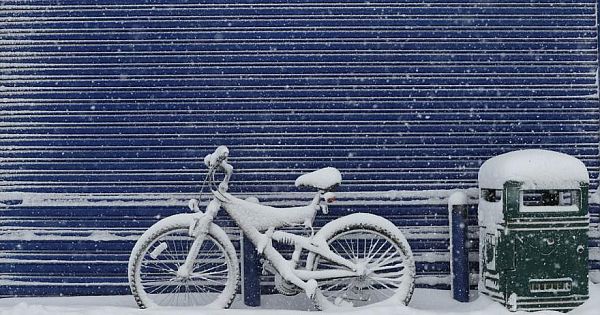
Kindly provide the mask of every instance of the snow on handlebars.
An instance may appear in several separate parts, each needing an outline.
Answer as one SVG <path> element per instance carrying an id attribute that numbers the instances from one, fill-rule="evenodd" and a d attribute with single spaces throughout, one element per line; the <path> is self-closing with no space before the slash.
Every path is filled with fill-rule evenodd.
<path id="1" fill-rule="evenodd" d="M 228 148 L 227 147 L 222 145 L 222 146 L 217 147 L 215 151 L 211 154 L 206 155 L 204 159 L 204 162 L 207 167 L 212 168 L 219 166 L 220 164 L 228 158 L 229 152 Z"/>

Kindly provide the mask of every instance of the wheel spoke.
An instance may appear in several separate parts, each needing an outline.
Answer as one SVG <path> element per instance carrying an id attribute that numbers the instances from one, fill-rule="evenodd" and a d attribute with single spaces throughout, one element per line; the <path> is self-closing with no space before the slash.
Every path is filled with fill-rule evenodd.
<path id="1" fill-rule="evenodd" d="M 375 258 L 376 254 L 386 245 L 385 239 L 381 244 L 380 246 L 373 250 L 371 254 L 373 254 L 368 257 L 368 259 L 369 261 L 374 258 Z"/>
<path id="2" fill-rule="evenodd" d="M 394 266 L 386 267 L 375 269 L 373 269 L 373 272 L 377 274 L 379 276 L 383 276 L 388 274 L 392 274 L 405 271 L 404 270 L 404 266 L 402 265 L 398 265 Z M 381 273 L 387 271 L 389 273 Z"/>
<path id="3" fill-rule="evenodd" d="M 343 239 L 345 246 L 343 246 L 345 253 L 348 254 L 349 257 L 353 257 L 354 256 L 352 252 L 352 246 L 348 241 L 347 239 Z M 340 243 L 341 245 L 341 242 Z M 347 249 L 349 250 L 346 250 Z"/>
<path id="4" fill-rule="evenodd" d="M 387 292 L 378 288 L 374 287 L 376 286 L 370 285 L 367 287 L 370 288 L 370 292 L 380 295 L 384 299 L 390 298 L 393 294 L 388 294 L 384 293 Z"/>
<path id="5" fill-rule="evenodd" d="M 212 272 L 212 271 L 217 269 L 223 266 L 226 266 L 226 264 L 221 264 L 219 265 L 218 265 L 214 267 L 210 267 L 209 269 L 205 270 L 202 271 L 202 274 L 206 274 Z M 192 275 L 199 274 L 197 273 L 193 273 Z M 199 268 L 195 268 L 195 270 L 201 269 Z M 225 272 L 227 271 L 226 269 Z"/>
<path id="6" fill-rule="evenodd" d="M 350 279 L 346 278 L 342 278 L 340 279 L 336 279 L 326 280 L 321 282 L 321 285 L 325 286 L 325 288 L 321 288 L 325 291 L 329 291 L 333 288 L 339 285 L 343 285 L 344 282 L 350 282 Z M 328 284 L 332 284 L 328 286 L 327 287 Z"/>
<path id="7" fill-rule="evenodd" d="M 395 252 L 388 256 L 377 264 L 379 266 L 384 266 L 390 263 L 392 263 L 396 260 L 393 258 L 400 257 L 400 254 L 397 252 Z M 402 261 L 401 258 L 398 260 Z"/>
<path id="8" fill-rule="evenodd" d="M 373 238 L 371 238 L 371 244 L 367 253 L 365 256 L 366 259 L 370 260 L 371 256 L 371 255 L 376 247 L 376 246 L 379 242 L 382 239 L 377 238 L 375 243 L 374 241 L 373 243 Z"/>
<path id="9" fill-rule="evenodd" d="M 380 255 L 378 259 L 374 262 L 375 265 L 379 265 L 381 261 L 393 248 L 390 246 L 384 253 Z"/>
<path id="10" fill-rule="evenodd" d="M 347 283 L 348 284 L 343 285 L 344 286 L 340 289 L 336 289 L 335 291 L 330 290 L 326 290 L 326 292 L 332 292 L 334 295 L 339 296 L 341 295 L 339 294 L 334 294 L 337 293 L 345 292 L 351 285 L 352 287 L 352 280 L 348 280 Z M 337 283 L 335 286 L 331 286 L 330 289 L 331 289 L 337 286 Z M 339 284 L 342 285 L 341 283 Z"/>
<path id="11" fill-rule="evenodd" d="M 403 275 L 404 277 L 404 273 L 397 273 L 393 275 L 391 275 L 392 277 L 387 276 L 383 277 L 373 277 L 369 278 L 372 279 L 376 281 L 379 281 L 388 283 L 393 284 L 391 283 L 402 284 L 400 283 L 404 282 Z"/>
<path id="12" fill-rule="evenodd" d="M 345 257 L 350 258 L 352 258 L 353 255 L 349 252 L 347 250 L 345 246 L 340 242 L 338 242 L 339 246 L 329 246 L 334 249 L 335 249 L 335 253 L 337 254 L 341 254 L 339 255 L 344 256 L 344 255 L 342 254 L 347 254 L 346 255 Z M 341 248 L 344 252 L 345 253 L 340 253 L 337 251 L 337 247 Z M 346 243 L 347 245 L 347 241 L 345 239 Z"/>
<path id="13" fill-rule="evenodd" d="M 381 285 L 387 289 L 391 291 L 395 290 L 395 288 L 391 288 L 383 281 L 373 278 L 370 279 L 374 281 L 375 282 L 376 282 Z M 383 291 L 381 290 L 377 290 L 381 292 Z"/>

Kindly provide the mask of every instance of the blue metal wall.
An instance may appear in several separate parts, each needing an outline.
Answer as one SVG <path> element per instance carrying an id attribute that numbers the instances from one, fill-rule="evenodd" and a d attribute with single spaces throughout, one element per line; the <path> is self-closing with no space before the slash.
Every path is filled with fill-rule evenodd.
<path id="1" fill-rule="evenodd" d="M 186 199 L 194 196 L 202 176 L 201 158 L 222 143 L 230 147 L 235 172 L 232 191 L 256 196 L 272 205 L 308 203 L 309 195 L 292 187 L 296 176 L 319 167 L 334 166 L 342 171 L 344 179 L 338 204 L 329 217 L 319 216 L 318 223 L 349 212 L 364 211 L 385 215 L 405 230 L 418 259 L 419 285 L 447 286 L 449 282 L 447 213 L 445 199 L 451 189 L 476 187 L 477 169 L 486 158 L 514 149 L 547 148 L 579 156 L 587 165 L 596 189 L 599 167 L 599 127 L 597 6 L 594 0 L 517 0 L 513 1 L 455 0 L 266 0 L 262 1 L 238 0 L 1 0 L 0 17 L 0 295 L 83 294 L 126 293 L 126 262 L 135 237 L 158 218 L 185 210 Z M 600 270 L 598 208 L 592 208 L 592 268 Z M 219 221 L 237 238 L 231 223 L 224 215 Z"/>

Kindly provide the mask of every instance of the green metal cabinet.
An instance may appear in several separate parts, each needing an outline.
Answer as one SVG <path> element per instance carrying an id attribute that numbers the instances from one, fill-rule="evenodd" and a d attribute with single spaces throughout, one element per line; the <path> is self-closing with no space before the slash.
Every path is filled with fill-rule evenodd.
<path id="1" fill-rule="evenodd" d="M 544 169 L 531 170 L 518 166 L 518 170 L 529 172 L 526 176 L 518 176 L 511 167 L 511 163 L 494 163 L 487 165 L 481 167 L 502 166 L 500 171 L 480 170 L 480 177 L 492 174 L 497 178 L 489 179 L 480 180 L 480 205 L 479 209 L 480 237 L 480 292 L 501 303 L 511 310 L 547 310 L 568 311 L 582 304 L 588 297 L 588 238 L 587 234 L 589 227 L 588 204 L 588 179 L 580 173 L 565 177 L 562 188 L 560 178 L 552 177 L 551 181 L 545 176 Z M 563 158 L 579 168 L 581 162 Z M 536 175 L 543 179 L 536 181 Z M 535 164 L 535 159 L 527 161 Z M 510 180 L 515 177 L 521 180 Z"/>

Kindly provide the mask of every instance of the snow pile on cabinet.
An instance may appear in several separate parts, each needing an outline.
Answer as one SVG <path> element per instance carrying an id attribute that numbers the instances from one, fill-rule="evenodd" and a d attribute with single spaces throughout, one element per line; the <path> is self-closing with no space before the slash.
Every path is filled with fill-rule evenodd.
<path id="1" fill-rule="evenodd" d="M 523 182 L 523 189 L 555 189 L 559 188 L 570 189 L 578 189 L 581 182 L 589 183 L 589 177 L 587 169 L 583 163 L 578 159 L 569 155 L 552 151 L 536 149 L 529 149 L 506 153 L 489 159 L 480 168 L 478 179 L 480 188 L 502 189 L 505 182 L 510 181 L 516 181 Z"/>

